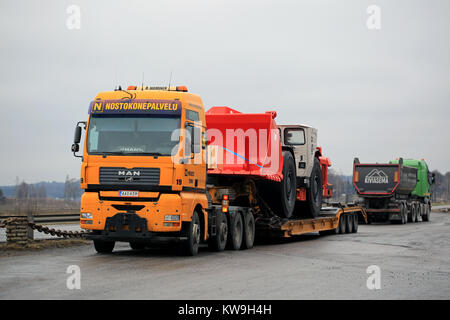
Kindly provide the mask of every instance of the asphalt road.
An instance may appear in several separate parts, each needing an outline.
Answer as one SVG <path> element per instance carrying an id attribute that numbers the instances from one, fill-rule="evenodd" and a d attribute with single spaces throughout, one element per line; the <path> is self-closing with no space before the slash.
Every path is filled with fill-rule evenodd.
<path id="1" fill-rule="evenodd" d="M 450 299 L 450 214 L 432 212 L 431 222 L 410 223 L 406 225 L 377 224 L 360 226 L 358 234 L 337 235 L 322 237 L 312 234 L 288 240 L 259 245 L 248 251 L 228 251 L 213 253 L 203 248 L 197 257 L 182 257 L 173 246 L 165 246 L 161 249 L 150 249 L 138 252 L 130 250 L 127 244 L 118 244 L 112 255 L 97 255 L 91 245 L 20 253 L 0 256 L 0 299 L 198 299 L 431 299 Z M 81 271 L 81 289 L 69 290 L 65 284 L 69 276 L 66 272 L 68 265 L 78 265 Z M 366 283 L 369 276 L 366 272 L 369 265 L 378 265 L 381 271 L 381 289 L 368 289 Z"/>

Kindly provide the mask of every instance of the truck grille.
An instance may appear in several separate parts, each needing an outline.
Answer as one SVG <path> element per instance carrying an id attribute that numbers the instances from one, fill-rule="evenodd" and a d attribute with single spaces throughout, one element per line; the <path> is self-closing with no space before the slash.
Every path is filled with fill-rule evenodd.
<path id="1" fill-rule="evenodd" d="M 160 168 L 136 168 L 130 169 L 118 167 L 101 167 L 99 173 L 100 184 L 107 185 L 159 185 L 160 179 Z"/>

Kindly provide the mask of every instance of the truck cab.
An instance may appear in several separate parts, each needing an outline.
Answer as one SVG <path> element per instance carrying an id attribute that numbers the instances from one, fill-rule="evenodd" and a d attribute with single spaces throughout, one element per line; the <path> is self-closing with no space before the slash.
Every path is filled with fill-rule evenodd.
<path id="1" fill-rule="evenodd" d="M 180 237 L 187 251 L 195 254 L 199 241 L 207 239 L 207 200 L 205 192 L 206 168 L 205 115 L 203 104 L 199 96 L 188 92 L 185 86 L 171 87 L 139 87 L 131 86 L 126 90 L 119 89 L 99 93 L 90 104 L 88 121 L 78 123 L 72 148 L 74 155 L 82 159 L 80 184 L 84 192 L 81 198 L 81 227 L 90 231 L 89 236 L 98 252 L 111 252 L 115 241 L 128 241 L 133 248 L 140 248 L 146 241 L 158 236 Z M 82 155 L 78 155 L 81 133 L 83 126 L 86 130 Z"/>

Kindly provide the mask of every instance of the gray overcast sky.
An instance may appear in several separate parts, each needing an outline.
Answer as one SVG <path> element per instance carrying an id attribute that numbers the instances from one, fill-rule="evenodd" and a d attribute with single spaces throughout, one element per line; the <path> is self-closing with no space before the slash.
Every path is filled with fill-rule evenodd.
<path id="1" fill-rule="evenodd" d="M 88 105 L 97 92 L 112 89 L 117 85 L 140 84 L 143 71 L 146 85 L 166 85 L 173 70 L 173 84 L 187 86 L 191 92 L 199 94 L 207 108 L 216 105 L 228 105 L 244 112 L 260 112 L 277 110 L 277 123 L 304 123 L 318 128 L 320 145 L 333 162 L 333 168 L 345 174 L 351 174 L 353 157 L 358 155 L 362 161 L 384 162 L 399 156 L 425 158 L 433 170 L 450 171 L 449 109 L 450 99 L 450 1 L 383 1 L 379 0 L 331 1 L 207 1 L 104 1 L 1 1 L 0 8 L 1 57 L 0 88 L 2 99 L 0 106 L 0 148 L 1 152 L 0 185 L 14 184 L 16 175 L 28 182 L 64 180 L 66 174 L 78 178 L 80 163 L 70 152 L 75 122 L 86 119 Z M 66 27 L 67 7 L 74 4 L 81 8 L 81 30 L 70 30 Z M 373 3 L 381 8 L 381 30 L 368 30 L 366 8 Z"/>

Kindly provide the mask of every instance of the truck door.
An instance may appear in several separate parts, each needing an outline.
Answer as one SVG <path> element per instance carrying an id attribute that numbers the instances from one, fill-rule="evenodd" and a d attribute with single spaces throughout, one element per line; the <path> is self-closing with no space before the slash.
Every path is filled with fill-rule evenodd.
<path id="1" fill-rule="evenodd" d="M 203 159 L 204 149 L 203 142 L 205 134 L 205 129 L 202 125 L 201 121 L 199 121 L 199 112 L 187 109 L 186 110 L 185 124 L 186 138 L 184 148 L 184 158 L 186 159 L 183 178 L 183 186 L 194 191 L 199 188 L 204 189 L 205 188 L 206 170 L 206 165 Z"/>

